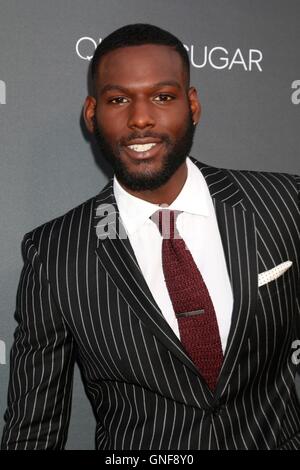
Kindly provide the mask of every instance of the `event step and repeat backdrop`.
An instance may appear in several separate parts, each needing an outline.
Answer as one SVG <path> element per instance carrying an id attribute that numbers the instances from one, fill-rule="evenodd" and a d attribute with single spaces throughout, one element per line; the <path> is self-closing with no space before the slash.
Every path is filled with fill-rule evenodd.
<path id="1" fill-rule="evenodd" d="M 61 214 L 97 193 L 106 182 L 109 174 L 94 155 L 82 119 L 82 107 L 88 88 L 87 72 L 90 60 L 98 43 L 108 34 L 124 24 L 140 22 L 152 23 L 173 32 L 184 42 L 190 56 L 193 84 L 197 87 L 203 110 L 192 153 L 195 158 L 213 165 L 234 168 L 281 171 L 300 175 L 300 0 L 294 0 L 72 0 L 0 0 L 0 145 L 1 177 L 0 246 L 1 256 L 0 271 L 0 435 L 2 431 L 9 372 L 9 355 L 15 324 L 14 315 L 16 291 L 22 263 L 20 243 L 25 233 L 44 222 Z M 94 420 L 92 412 L 81 385 L 79 372 L 76 368 L 72 413 L 67 448 L 72 449 L 94 449 Z"/>

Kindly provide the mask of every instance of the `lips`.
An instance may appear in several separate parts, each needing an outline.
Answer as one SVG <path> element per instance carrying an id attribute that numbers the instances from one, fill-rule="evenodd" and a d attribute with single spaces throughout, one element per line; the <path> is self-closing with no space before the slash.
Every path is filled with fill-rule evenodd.
<path id="1" fill-rule="evenodd" d="M 123 147 L 125 151 L 131 159 L 135 159 L 138 160 L 152 158 L 158 153 L 164 143 L 160 140 L 147 138 L 148 139 L 143 139 L 131 141 L 130 144 Z"/>

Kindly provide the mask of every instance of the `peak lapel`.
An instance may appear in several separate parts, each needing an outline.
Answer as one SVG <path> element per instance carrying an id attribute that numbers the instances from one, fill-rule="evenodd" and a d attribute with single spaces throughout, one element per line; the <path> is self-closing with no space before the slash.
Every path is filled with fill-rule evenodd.
<path id="1" fill-rule="evenodd" d="M 98 239 L 96 251 L 97 255 L 102 266 L 119 289 L 123 296 L 134 312 L 147 328 L 182 362 L 198 376 L 199 374 L 196 367 L 183 350 L 181 343 L 166 321 L 161 311 L 155 301 L 144 278 L 139 266 L 119 215 L 118 208 L 114 197 L 112 181 L 101 191 L 97 198 L 96 205 L 96 214 L 94 220 L 94 228 L 97 233 Z M 106 235 L 109 229 L 109 236 Z"/>
<path id="2" fill-rule="evenodd" d="M 256 255 L 255 221 L 253 212 L 245 196 L 228 170 L 217 169 L 200 163 L 196 160 L 192 159 L 201 171 L 206 180 L 214 203 L 234 298 L 231 326 L 227 343 L 224 360 L 214 398 L 217 399 L 225 390 L 234 371 L 247 337 L 246 333 L 251 324 L 257 300 L 257 285 L 258 273 Z M 133 311 L 161 342 L 192 371 L 199 377 L 199 372 L 193 363 L 185 353 L 180 342 L 164 318 L 149 289 L 139 267 L 128 238 L 124 237 L 125 232 L 115 200 L 111 181 L 98 196 L 96 206 L 95 229 L 98 234 L 98 240 L 96 252 L 103 267 L 120 290 Z M 99 232 L 103 231 L 107 222 L 116 228 L 114 236 L 99 237 Z M 105 211 L 99 211 L 99 207 L 105 208 L 106 204 L 110 213 L 109 222 L 105 216 Z M 207 400 L 212 400 L 212 395 L 207 387 Z"/>
<path id="3" fill-rule="evenodd" d="M 215 398 L 221 395 L 227 386 L 238 362 L 247 338 L 246 334 L 251 325 L 255 311 L 258 292 L 258 272 L 254 213 L 246 197 L 232 176 L 229 170 L 220 170 L 195 162 L 200 169 L 206 180 L 214 203 L 229 275 L 233 292 L 234 303 L 230 330 L 225 353 L 224 361 L 221 371 L 216 391 Z"/>

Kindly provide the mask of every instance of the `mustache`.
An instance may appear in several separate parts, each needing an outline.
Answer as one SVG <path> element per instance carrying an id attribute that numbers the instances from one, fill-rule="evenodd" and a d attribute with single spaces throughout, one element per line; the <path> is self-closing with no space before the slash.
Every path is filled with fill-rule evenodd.
<path id="1" fill-rule="evenodd" d="M 168 135 L 163 133 L 159 133 L 152 131 L 147 131 L 142 133 L 137 131 L 133 131 L 125 137 L 121 137 L 117 143 L 117 147 L 127 146 L 131 141 L 135 139 L 154 138 L 160 140 L 168 145 L 172 143 L 172 141 Z M 95 118 L 94 119 L 94 134 L 99 143 L 105 138 L 105 137 Z"/>

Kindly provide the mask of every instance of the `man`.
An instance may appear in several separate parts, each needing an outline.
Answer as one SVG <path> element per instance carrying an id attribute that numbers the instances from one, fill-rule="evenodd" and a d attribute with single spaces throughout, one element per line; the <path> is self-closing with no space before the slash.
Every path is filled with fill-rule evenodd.
<path id="1" fill-rule="evenodd" d="M 154 26 L 137 24 L 124 27 L 111 34 L 99 46 L 92 61 L 93 95 L 87 97 L 83 112 L 87 127 L 96 137 L 103 155 L 113 166 L 115 176 L 98 195 L 64 215 L 28 233 L 23 240 L 24 265 L 18 291 L 16 315 L 18 325 L 12 350 L 9 392 L 2 449 L 59 449 L 65 446 L 70 413 L 73 368 L 76 353 L 88 397 L 96 415 L 96 445 L 98 449 L 300 449 L 300 409 L 295 387 L 296 366 L 292 358 L 294 340 L 300 337 L 299 296 L 299 198 L 300 178 L 292 175 L 216 169 L 188 157 L 196 125 L 200 117 L 200 106 L 195 88 L 189 86 L 189 61 L 184 46 L 173 35 Z"/>

